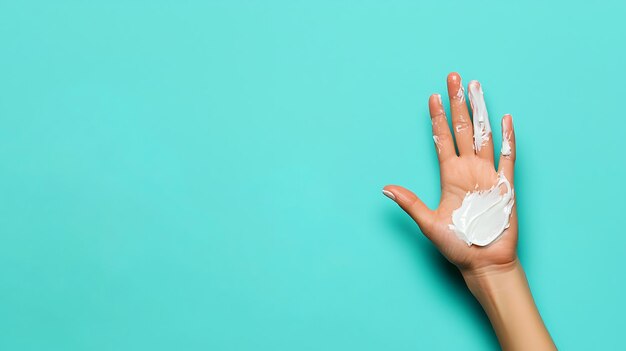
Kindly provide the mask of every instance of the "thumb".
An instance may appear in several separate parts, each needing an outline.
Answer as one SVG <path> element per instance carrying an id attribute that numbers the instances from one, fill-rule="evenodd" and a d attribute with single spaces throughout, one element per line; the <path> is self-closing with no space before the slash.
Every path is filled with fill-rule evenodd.
<path id="1" fill-rule="evenodd" d="M 396 185 L 388 185 L 383 188 L 383 194 L 397 203 L 418 225 L 422 231 L 426 230 L 430 227 L 433 220 L 433 211 L 428 208 L 414 193 L 407 189 Z"/>

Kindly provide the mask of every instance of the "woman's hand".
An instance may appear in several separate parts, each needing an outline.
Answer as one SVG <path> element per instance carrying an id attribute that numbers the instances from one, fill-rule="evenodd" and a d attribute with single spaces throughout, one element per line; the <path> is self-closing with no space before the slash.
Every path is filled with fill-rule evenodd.
<path id="1" fill-rule="evenodd" d="M 441 197 L 437 209 L 431 210 L 412 192 L 402 187 L 394 185 L 385 186 L 383 192 L 395 201 L 415 220 L 422 231 L 437 247 L 445 257 L 463 271 L 506 267 L 516 262 L 517 228 L 517 218 L 515 206 L 512 211 L 509 228 L 504 231 L 500 238 L 488 246 L 482 247 L 473 245 L 469 246 L 449 228 L 453 211 L 460 207 L 467 192 L 490 189 L 497 183 L 498 177 L 494 164 L 494 147 L 490 131 L 477 137 L 480 145 L 475 146 L 474 128 L 468 109 L 461 78 L 456 72 L 448 75 L 447 84 L 452 116 L 452 126 L 458 150 L 457 154 L 451 132 L 449 128 L 440 94 L 430 95 L 429 106 L 434 142 L 440 165 Z M 503 140 L 508 140 L 510 147 L 500 157 L 498 172 L 502 172 L 513 187 L 513 177 L 515 154 L 515 141 L 511 115 L 505 115 L 502 119 Z M 480 96 L 472 96 L 482 100 L 482 90 L 478 81 L 471 81 L 469 86 L 472 92 L 480 92 Z"/>
<path id="2" fill-rule="evenodd" d="M 450 228 L 453 212 L 460 207 L 468 192 L 491 189 L 497 184 L 500 172 L 513 185 L 513 175 L 516 150 L 511 115 L 504 115 L 502 122 L 503 144 L 510 146 L 504 147 L 500 153 L 499 169 L 497 173 L 494 166 L 494 148 L 480 84 L 475 81 L 469 82 L 470 99 L 473 111 L 472 120 L 469 114 L 460 76 L 456 73 L 450 73 L 447 83 L 452 115 L 452 125 L 458 150 L 458 156 L 446 118 L 440 95 L 431 95 L 429 105 L 436 151 L 439 159 L 442 195 L 437 209 L 431 210 L 412 192 L 399 186 L 391 185 L 384 187 L 383 193 L 398 203 L 417 223 L 422 231 L 438 248 L 447 259 L 459 267 L 470 290 L 482 305 L 492 324 L 503 350 L 557 350 L 538 312 L 528 285 L 523 268 L 517 258 L 516 251 L 518 233 L 516 207 L 512 208 L 509 225 L 497 240 L 486 246 L 469 245 Z"/>

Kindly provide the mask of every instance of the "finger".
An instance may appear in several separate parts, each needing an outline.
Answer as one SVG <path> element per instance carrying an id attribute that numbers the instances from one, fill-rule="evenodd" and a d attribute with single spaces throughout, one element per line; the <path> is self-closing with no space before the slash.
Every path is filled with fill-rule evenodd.
<path id="1" fill-rule="evenodd" d="M 507 114 L 502 119 L 502 146 L 500 154 L 499 169 L 498 171 L 503 174 L 512 184 L 514 175 L 514 164 L 516 156 L 516 150 L 515 135 L 513 125 L 512 116 Z"/>
<path id="2" fill-rule="evenodd" d="M 440 95 L 438 94 L 434 94 L 430 96 L 429 103 L 429 108 L 431 119 L 433 135 L 433 138 L 440 163 L 456 155 L 452 138 L 445 114 Z"/>
<path id="3" fill-rule="evenodd" d="M 383 194 L 397 203 L 418 225 L 423 232 L 429 232 L 434 218 L 434 212 L 427 207 L 416 195 L 409 190 L 397 185 L 388 185 L 383 188 Z"/>
<path id="4" fill-rule="evenodd" d="M 478 81 L 470 81 L 468 88 L 468 94 L 472 111 L 473 128 L 474 138 L 474 146 L 477 157 L 478 156 L 483 159 L 490 160 L 492 164 L 494 159 L 493 150 L 493 143 L 491 135 L 491 129 L 487 111 L 484 99 L 482 87 Z"/>
<path id="5" fill-rule="evenodd" d="M 474 155 L 473 138 L 473 128 L 465 98 L 465 93 L 463 87 L 461 78 L 459 74 L 455 72 L 448 74 L 447 82 L 448 92 L 450 102 L 452 118 L 452 126 L 456 140 L 456 144 L 459 151 L 459 155 Z"/>

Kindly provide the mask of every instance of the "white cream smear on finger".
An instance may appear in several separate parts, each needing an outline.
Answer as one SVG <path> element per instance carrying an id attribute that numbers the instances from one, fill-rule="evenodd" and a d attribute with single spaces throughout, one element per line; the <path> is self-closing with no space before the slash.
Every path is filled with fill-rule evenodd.
<path id="1" fill-rule="evenodd" d="M 511 152 L 510 139 L 510 133 L 507 137 L 506 133 L 503 133 L 503 138 L 501 150 L 501 154 L 504 156 L 510 156 L 512 151 Z"/>
<path id="2" fill-rule="evenodd" d="M 479 152 L 482 147 L 490 138 L 491 129 L 481 85 L 476 81 L 471 81 L 468 86 L 468 95 L 472 112 L 474 135 L 474 150 Z"/>
<path id="3" fill-rule="evenodd" d="M 441 153 L 441 149 L 440 144 L 439 137 L 435 135 L 433 135 L 433 139 L 437 149 L 438 154 L 439 153 Z"/>
<path id="4" fill-rule="evenodd" d="M 514 191 L 506 177 L 501 173 L 498 178 L 498 182 L 491 188 L 487 190 L 476 191 L 467 193 L 460 207 L 452 212 L 452 223 L 448 226 L 459 238 L 465 241 L 469 245 L 486 246 L 496 240 L 510 225 L 510 217 L 514 201 Z M 506 191 L 501 194 L 502 190 Z"/>

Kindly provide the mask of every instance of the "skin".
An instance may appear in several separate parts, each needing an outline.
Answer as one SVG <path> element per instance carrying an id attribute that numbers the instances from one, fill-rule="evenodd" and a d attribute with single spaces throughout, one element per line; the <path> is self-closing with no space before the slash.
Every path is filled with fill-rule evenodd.
<path id="1" fill-rule="evenodd" d="M 400 186 L 390 185 L 384 187 L 383 193 L 397 203 L 418 225 L 424 234 L 448 260 L 459 268 L 470 290 L 482 305 L 490 320 L 503 350 L 557 350 L 535 306 L 522 266 L 517 257 L 518 222 L 515 204 L 512 211 L 509 228 L 505 230 L 499 239 L 487 246 L 469 246 L 447 227 L 451 222 L 452 212 L 461 206 L 463 199 L 468 191 L 491 188 L 496 184 L 499 172 L 503 173 L 514 188 L 515 136 L 511 115 L 505 115 L 502 119 L 503 138 L 508 139 L 511 149 L 510 155 L 501 155 L 497 172 L 494 165 L 494 149 L 491 133 L 478 152 L 474 150 L 473 139 L 474 131 L 465 95 L 458 92 L 463 87 L 459 73 L 449 73 L 447 80 L 447 85 L 452 117 L 452 131 L 449 129 L 440 94 L 433 94 L 428 101 L 435 145 L 440 167 L 441 196 L 438 208 L 431 210 L 412 192 Z M 468 84 L 481 84 L 475 80 Z M 457 153 L 452 132 L 456 141 Z"/>

